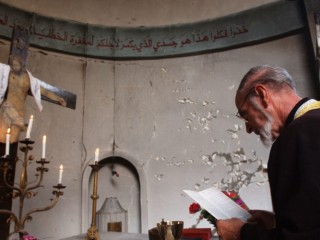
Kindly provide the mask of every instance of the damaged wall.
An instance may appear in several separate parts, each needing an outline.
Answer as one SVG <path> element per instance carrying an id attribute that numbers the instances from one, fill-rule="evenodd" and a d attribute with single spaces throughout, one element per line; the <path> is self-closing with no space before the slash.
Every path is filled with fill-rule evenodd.
<path id="1" fill-rule="evenodd" d="M 61 199 L 55 208 L 45 213 L 37 213 L 26 227 L 31 234 L 41 239 L 58 239 L 78 234 L 85 231 L 90 223 L 91 202 L 89 197 L 91 193 L 89 178 L 82 178 L 88 172 L 88 164 L 93 163 L 95 148 L 100 147 L 100 159 L 112 156 L 123 157 L 135 165 L 142 177 L 143 197 L 141 206 L 144 210 L 142 226 L 133 220 L 139 216 L 136 212 L 137 202 L 131 198 L 137 190 L 129 172 L 120 165 L 116 169 L 120 176 L 111 179 L 117 184 L 112 185 L 108 169 L 104 169 L 99 176 L 99 191 L 98 210 L 107 196 L 118 195 L 119 201 L 129 214 L 129 232 L 147 231 L 163 218 L 167 220 L 183 220 L 186 228 L 192 226 L 198 217 L 189 214 L 188 208 L 192 200 L 181 191 L 184 189 L 201 190 L 214 185 L 224 189 L 228 188 L 239 191 L 241 196 L 250 208 L 271 209 L 267 177 L 263 170 L 267 163 L 269 149 L 265 148 L 256 136 L 246 134 L 244 123 L 235 116 L 234 96 L 241 78 L 251 67 L 260 64 L 278 65 L 288 69 L 296 81 L 297 87 L 302 96 L 317 96 L 312 73 L 305 34 L 301 33 L 296 35 L 268 42 L 227 51 L 202 55 L 167 59 L 127 61 L 114 61 L 76 57 L 30 48 L 27 68 L 39 79 L 77 94 L 77 107 L 75 111 L 45 102 L 43 112 L 39 113 L 33 99 L 28 96 L 25 120 L 32 113 L 35 117 L 32 136 L 36 142 L 33 153 L 37 157 L 41 152 L 41 139 L 43 134 L 47 135 L 47 158 L 51 162 L 43 184 L 45 188 L 39 190 L 38 196 L 26 202 L 26 209 L 43 206 L 52 196 L 52 186 L 58 182 L 58 170 L 61 163 L 65 166 L 63 182 L 67 186 Z M 229 0 L 222 4 L 218 1 L 202 1 L 198 8 L 205 9 L 209 6 L 221 14 L 229 14 L 247 6 L 251 8 L 256 1 L 247 1 L 243 3 Z M 49 14 L 50 8 L 55 9 L 54 3 L 31 1 L 27 7 L 23 1 L 8 1 L 17 6 L 20 5 L 32 11 Z M 129 23 L 126 14 L 129 8 L 125 12 L 118 11 L 119 20 L 107 21 L 96 16 L 90 22 L 104 21 L 106 25 L 127 25 L 141 24 L 148 16 L 141 17 Z M 11 43 L 6 40 L 0 40 L 0 62 L 7 63 Z M 190 0 L 186 7 L 186 12 L 191 11 L 188 21 L 196 20 L 196 12 L 192 11 L 195 2 Z M 51 14 L 57 16 L 66 16 L 64 10 L 60 8 Z M 175 9 L 180 5 L 172 6 L 178 3 L 166 2 L 165 9 Z M 187 21 L 178 14 L 171 23 Z M 166 18 L 158 16 L 156 23 L 166 24 Z M 216 16 L 203 11 L 203 19 Z M 78 14 L 74 19 L 85 22 Z M 209 226 L 204 221 L 198 226 Z M 260 5 L 270 1 L 258 1 Z M 96 1 L 97 6 L 101 6 L 102 2 Z M 88 209 L 83 210 L 84 202 Z M 144 7 L 148 1 L 142 1 Z"/>

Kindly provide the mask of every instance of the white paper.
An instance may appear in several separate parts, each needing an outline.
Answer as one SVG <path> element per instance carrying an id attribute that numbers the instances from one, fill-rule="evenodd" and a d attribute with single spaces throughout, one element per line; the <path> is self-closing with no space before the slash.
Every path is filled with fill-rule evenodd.
<path id="1" fill-rule="evenodd" d="M 212 187 L 205 190 L 199 192 L 188 190 L 183 190 L 187 194 L 204 209 L 208 211 L 211 214 L 217 219 L 226 219 L 234 217 L 239 218 L 245 221 L 251 216 L 249 212 L 244 209 L 218 189 L 214 187 Z"/>

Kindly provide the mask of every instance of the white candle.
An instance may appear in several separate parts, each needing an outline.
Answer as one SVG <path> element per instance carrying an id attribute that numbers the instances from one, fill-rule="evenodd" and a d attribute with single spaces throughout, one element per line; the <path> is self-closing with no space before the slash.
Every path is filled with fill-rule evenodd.
<path id="1" fill-rule="evenodd" d="M 44 135 L 42 141 L 42 159 L 45 159 L 46 151 L 46 135 Z"/>
<path id="2" fill-rule="evenodd" d="M 95 153 L 95 164 L 97 164 L 99 157 L 99 148 L 96 148 Z"/>
<path id="3" fill-rule="evenodd" d="M 29 121 L 26 135 L 26 139 L 30 139 L 30 135 L 33 123 L 33 115 L 31 115 Z"/>
<path id="4" fill-rule="evenodd" d="M 6 145 L 5 152 L 5 156 L 8 156 L 10 151 L 10 128 L 8 128 L 6 135 Z"/>
<path id="5" fill-rule="evenodd" d="M 63 169 L 63 165 L 60 165 L 59 178 L 59 182 L 57 183 L 61 184 L 62 182 L 62 177 Z"/>

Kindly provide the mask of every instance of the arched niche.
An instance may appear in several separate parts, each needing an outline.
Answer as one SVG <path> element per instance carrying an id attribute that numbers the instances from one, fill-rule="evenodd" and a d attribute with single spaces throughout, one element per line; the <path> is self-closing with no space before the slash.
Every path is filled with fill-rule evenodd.
<path id="1" fill-rule="evenodd" d="M 133 159 L 123 154 L 117 154 L 116 156 L 112 155 L 103 155 L 99 163 L 99 164 L 103 166 L 99 171 L 98 178 L 98 192 L 99 198 L 97 201 L 97 211 L 100 209 L 106 197 L 117 197 L 120 203 L 124 209 L 128 210 L 128 228 L 129 232 L 145 233 L 148 231 L 147 196 L 147 189 L 145 177 L 145 174 L 142 167 Z M 93 181 L 92 169 L 89 165 L 93 163 L 93 158 L 87 161 L 83 170 L 82 179 L 82 204 L 81 227 L 83 233 L 87 231 L 91 223 L 92 215 L 92 199 L 89 197 L 92 195 Z"/>

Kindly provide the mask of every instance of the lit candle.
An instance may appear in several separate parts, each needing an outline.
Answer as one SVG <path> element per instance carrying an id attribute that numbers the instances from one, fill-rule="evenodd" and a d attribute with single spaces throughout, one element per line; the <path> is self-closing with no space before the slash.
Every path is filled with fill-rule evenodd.
<path id="1" fill-rule="evenodd" d="M 43 136 L 42 145 L 42 159 L 45 159 L 46 151 L 46 135 Z"/>
<path id="2" fill-rule="evenodd" d="M 62 182 L 62 177 L 63 169 L 63 165 L 60 165 L 59 178 L 59 182 L 57 183 L 61 184 Z"/>
<path id="3" fill-rule="evenodd" d="M 6 135 L 6 145 L 5 152 L 5 156 L 8 156 L 10 151 L 10 128 L 8 128 Z"/>
<path id="4" fill-rule="evenodd" d="M 32 127 L 33 121 L 33 115 L 31 115 L 29 121 L 26 135 L 26 139 L 30 139 L 30 135 Z"/>
<path id="5" fill-rule="evenodd" d="M 95 164 L 97 164 L 99 157 L 99 148 L 96 148 L 95 153 Z"/>

